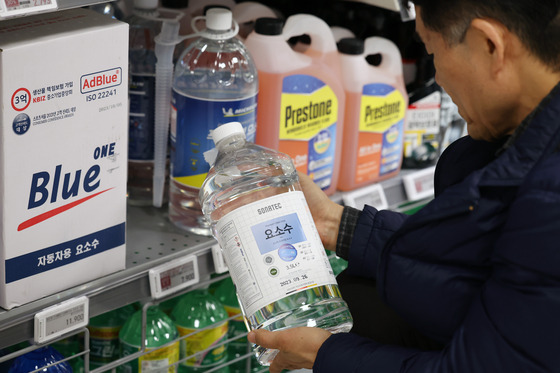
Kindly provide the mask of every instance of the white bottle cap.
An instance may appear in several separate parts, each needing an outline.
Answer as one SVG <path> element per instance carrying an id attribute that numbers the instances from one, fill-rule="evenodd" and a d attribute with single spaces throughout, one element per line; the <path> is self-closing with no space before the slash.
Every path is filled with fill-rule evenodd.
<path id="1" fill-rule="evenodd" d="M 139 9 L 143 9 L 147 10 L 152 9 L 156 9 L 158 6 L 158 0 L 134 0 L 134 7 Z"/>
<path id="2" fill-rule="evenodd" d="M 206 27 L 211 30 L 218 31 L 224 31 L 232 29 L 232 13 L 230 10 L 223 8 L 210 8 L 206 13 Z"/>
<path id="3" fill-rule="evenodd" d="M 245 132 L 240 122 L 230 122 L 222 125 L 218 127 L 212 131 L 212 138 L 215 144 L 224 139 L 233 135 L 240 134 L 245 137 Z"/>

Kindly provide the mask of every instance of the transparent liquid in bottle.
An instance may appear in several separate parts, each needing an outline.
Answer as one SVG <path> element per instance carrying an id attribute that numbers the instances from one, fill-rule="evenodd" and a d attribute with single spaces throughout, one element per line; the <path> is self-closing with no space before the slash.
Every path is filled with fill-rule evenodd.
<path id="1" fill-rule="evenodd" d="M 297 172 L 289 156 L 245 141 L 243 133 L 238 133 L 217 141 L 218 156 L 202 187 L 200 195 L 202 210 L 212 226 L 214 236 L 218 239 L 235 284 L 247 327 L 251 330 L 262 328 L 272 331 L 301 326 L 318 327 L 336 333 L 349 331 L 352 326 L 352 318 L 345 302 L 342 298 L 326 254 L 314 225 L 300 186 Z M 278 351 L 255 346 L 256 357 L 261 365 L 269 365 Z M 290 241 L 286 238 L 276 238 L 276 246 L 265 242 L 266 238 L 278 232 L 278 226 L 286 237 L 296 237 Z M 251 216 L 252 211 L 260 210 L 263 216 Z M 298 236 L 299 222 L 303 228 L 303 236 Z M 242 232 L 251 230 L 254 239 Z M 277 215 L 272 218 L 268 218 L 268 213 Z M 243 218 L 239 218 L 239 211 L 243 211 Z M 259 235 L 263 228 L 265 238 Z"/>

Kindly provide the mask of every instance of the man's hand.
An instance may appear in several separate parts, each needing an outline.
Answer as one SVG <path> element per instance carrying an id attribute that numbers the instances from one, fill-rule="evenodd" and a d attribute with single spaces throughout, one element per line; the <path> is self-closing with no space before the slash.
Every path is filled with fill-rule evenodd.
<path id="1" fill-rule="evenodd" d="M 325 340 L 331 336 L 330 332 L 319 328 L 301 327 L 272 332 L 263 329 L 253 330 L 248 335 L 248 340 L 251 342 L 266 348 L 279 350 L 279 351 L 269 368 L 270 373 L 279 373 L 285 369 L 291 370 L 304 368 L 308 369 L 312 368 L 319 349 Z"/>
<path id="2" fill-rule="evenodd" d="M 342 217 L 343 207 L 330 199 L 313 181 L 310 177 L 298 171 L 300 183 L 316 226 L 324 246 L 326 250 L 335 251 L 337 241 L 339 225 Z"/>

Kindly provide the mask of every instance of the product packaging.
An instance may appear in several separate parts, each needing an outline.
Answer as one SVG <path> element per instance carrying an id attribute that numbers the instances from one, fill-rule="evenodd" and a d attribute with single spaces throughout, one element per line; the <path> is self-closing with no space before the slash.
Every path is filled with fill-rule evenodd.
<path id="1" fill-rule="evenodd" d="M 2 21 L 0 24 L 0 187 L 0 306 L 9 309 L 125 268 L 125 230 L 126 210 L 128 78 L 128 25 L 91 10 L 75 9 Z"/>

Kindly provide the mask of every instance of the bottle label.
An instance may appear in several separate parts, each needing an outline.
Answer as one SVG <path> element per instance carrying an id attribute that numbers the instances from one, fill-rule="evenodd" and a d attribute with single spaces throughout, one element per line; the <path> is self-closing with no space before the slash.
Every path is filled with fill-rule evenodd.
<path id="1" fill-rule="evenodd" d="M 90 360 L 94 362 L 104 363 L 108 363 L 112 361 L 118 356 L 119 346 L 119 332 L 122 327 L 98 327 L 88 326 L 90 333 Z"/>
<path id="2" fill-rule="evenodd" d="M 226 340 L 228 331 L 228 322 L 225 322 L 216 327 L 197 332 L 198 329 L 187 328 L 176 325 L 181 337 L 193 333 L 195 333 L 181 341 L 180 350 L 181 358 L 193 356 L 181 364 L 190 367 L 196 367 L 207 368 L 224 362 L 227 358 L 227 352 L 225 344 L 219 346 L 214 349 L 202 352 L 214 345 Z"/>
<path id="3" fill-rule="evenodd" d="M 439 145 L 440 118 L 441 98 L 441 91 L 435 91 L 430 94 L 415 102 L 410 103 L 407 116 L 408 120 L 404 132 L 404 156 L 408 158 L 412 157 L 415 149 L 426 143 L 430 144 L 433 148 L 438 149 Z"/>
<path id="4" fill-rule="evenodd" d="M 240 122 L 245 130 L 247 141 L 254 142 L 256 133 L 256 117 L 257 95 L 245 99 L 213 101 L 199 99 L 186 96 L 179 93 L 174 90 L 172 98 L 173 102 L 171 110 L 171 127 L 170 131 L 171 143 L 171 151 L 172 177 L 176 182 L 192 188 L 200 188 L 210 168 L 209 164 L 204 158 L 204 153 L 214 148 L 214 144 L 210 132 L 220 125 L 235 121 Z"/>
<path id="5" fill-rule="evenodd" d="M 403 146 L 403 129 L 406 110 L 406 102 L 400 91 L 391 85 L 377 83 L 364 85 L 362 91 L 359 128 L 355 182 L 360 183 L 376 179 L 380 176 L 386 175 L 399 169 L 402 160 Z"/>
<path id="6" fill-rule="evenodd" d="M 269 197 L 238 208 L 227 214 L 218 221 L 216 228 L 218 240 L 221 246 L 233 280 L 236 286 L 240 300 L 247 315 L 252 315 L 260 309 L 289 295 L 319 286 L 336 285 L 336 281 L 304 196 L 303 192 L 297 191 Z"/>
<path id="7" fill-rule="evenodd" d="M 169 346 L 157 349 L 150 348 L 148 351 L 152 351 L 141 356 L 137 359 L 122 365 L 123 372 L 130 373 L 141 373 L 144 371 L 148 371 L 158 373 L 175 373 L 176 370 L 174 365 L 179 359 L 179 341 Z M 124 357 L 140 351 L 140 347 L 131 345 L 121 340 L 121 356 Z"/>
<path id="8" fill-rule="evenodd" d="M 129 120 L 129 160 L 148 161 L 154 159 L 154 145 L 155 91 L 155 76 L 151 74 L 140 75 L 132 74 L 129 89 L 129 99 L 130 103 Z"/>
<path id="9" fill-rule="evenodd" d="M 332 89 L 322 81 L 313 76 L 305 75 L 292 75 L 284 78 L 283 82 L 279 131 L 279 151 L 291 156 L 298 171 L 308 174 L 322 189 L 330 188 L 334 171 L 338 112 L 338 100 Z"/>

